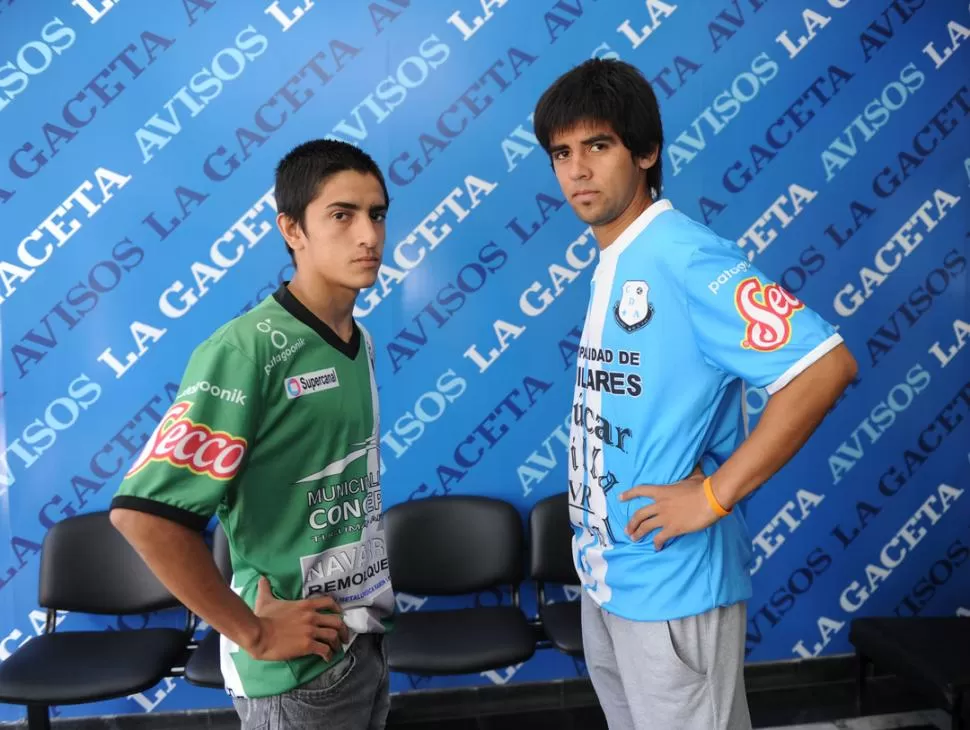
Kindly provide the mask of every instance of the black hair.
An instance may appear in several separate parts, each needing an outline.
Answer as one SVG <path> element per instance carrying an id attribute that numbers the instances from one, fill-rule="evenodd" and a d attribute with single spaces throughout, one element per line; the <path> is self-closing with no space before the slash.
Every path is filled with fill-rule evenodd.
<path id="1" fill-rule="evenodd" d="M 321 184 L 334 175 L 343 171 L 350 170 L 373 175 L 379 181 L 387 204 L 389 198 L 385 180 L 378 166 L 368 154 L 352 144 L 332 139 L 317 139 L 300 144 L 284 156 L 277 166 L 275 176 L 275 195 L 278 212 L 286 215 L 293 220 L 305 231 L 305 221 L 306 209 L 318 194 Z M 287 248 L 292 258 L 294 252 L 287 243 Z"/>
<path id="2" fill-rule="evenodd" d="M 536 107 L 534 117 L 535 135 L 548 155 L 551 136 L 568 130 L 581 122 L 603 122 L 609 124 L 625 146 L 637 157 L 647 157 L 656 150 L 657 156 L 655 164 L 646 171 L 648 189 L 654 199 L 660 196 L 662 185 L 662 164 L 663 134 L 658 101 L 650 84 L 637 68 L 626 62 L 610 59 L 590 59 L 559 77 L 541 96 Z"/>

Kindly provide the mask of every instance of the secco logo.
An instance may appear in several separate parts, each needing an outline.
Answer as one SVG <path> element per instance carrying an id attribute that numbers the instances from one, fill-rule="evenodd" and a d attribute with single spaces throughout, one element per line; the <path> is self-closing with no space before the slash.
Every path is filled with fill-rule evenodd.
<path id="1" fill-rule="evenodd" d="M 777 284 L 762 285 L 757 277 L 750 277 L 740 282 L 736 290 L 735 303 L 741 316 L 747 323 L 745 338 L 741 343 L 742 348 L 750 348 L 762 352 L 768 352 L 778 350 L 789 342 L 791 334 L 790 317 L 797 311 L 804 308 L 804 304 Z"/>
<path id="2" fill-rule="evenodd" d="M 720 286 L 726 283 L 735 275 L 748 270 L 751 266 L 746 262 L 741 262 L 735 266 L 728 269 L 726 269 L 719 273 L 715 279 L 708 283 L 708 288 L 713 294 L 717 294 Z"/>
<path id="3" fill-rule="evenodd" d="M 339 383 L 335 368 L 331 367 L 326 369 L 316 371 L 295 376 L 288 378 L 286 382 L 286 390 L 288 398 L 291 399 L 321 391 L 339 387 Z"/>
<path id="4" fill-rule="evenodd" d="M 153 461 L 168 461 L 172 466 L 188 468 L 195 474 L 204 474 L 218 480 L 230 479 L 236 475 L 247 450 L 247 441 L 225 432 L 213 431 L 205 424 L 197 424 L 184 417 L 192 403 L 180 402 L 172 406 L 155 430 L 126 476 L 131 476 Z"/>

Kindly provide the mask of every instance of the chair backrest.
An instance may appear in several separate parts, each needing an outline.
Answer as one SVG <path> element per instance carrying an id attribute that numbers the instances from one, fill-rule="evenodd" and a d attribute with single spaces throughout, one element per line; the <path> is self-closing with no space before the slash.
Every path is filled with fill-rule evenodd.
<path id="1" fill-rule="evenodd" d="M 573 562 L 572 547 L 573 528 L 570 523 L 569 515 L 568 494 L 564 492 L 543 499 L 536 503 L 530 512 L 530 577 L 537 581 L 576 585 L 580 582 Z"/>
<path id="2" fill-rule="evenodd" d="M 395 505 L 387 510 L 383 516 L 392 585 L 395 590 L 423 595 L 456 595 L 475 592 L 502 585 L 517 585 L 523 576 L 524 538 L 521 516 L 513 505 L 497 499 L 471 496 L 445 496 L 423 498 Z"/>
<path id="3" fill-rule="evenodd" d="M 96 614 L 135 614 L 179 607 L 180 603 L 157 579 L 135 550 L 111 523 L 107 510 L 73 516 L 55 524 L 48 532 L 43 542 L 40 565 L 39 604 L 45 608 Z"/>
<path id="4" fill-rule="evenodd" d="M 232 574 L 231 556 L 228 539 L 221 523 L 217 521 L 212 536 L 212 551 L 214 560 L 221 574 L 227 583 L 231 582 Z"/>

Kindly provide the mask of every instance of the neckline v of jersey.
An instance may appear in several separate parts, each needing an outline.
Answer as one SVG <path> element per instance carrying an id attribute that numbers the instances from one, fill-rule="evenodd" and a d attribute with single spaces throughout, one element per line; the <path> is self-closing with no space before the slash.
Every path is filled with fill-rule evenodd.
<path id="1" fill-rule="evenodd" d="M 325 323 L 316 316 L 290 292 L 287 286 L 288 282 L 283 282 L 273 295 L 274 299 L 290 314 L 313 330 L 329 345 L 351 360 L 355 360 L 360 350 L 361 335 L 359 327 L 354 323 L 352 335 L 349 342 L 344 341 Z"/>
<path id="2" fill-rule="evenodd" d="M 644 210 L 618 237 L 613 243 L 600 251 L 600 261 L 614 259 L 618 257 L 648 226 L 659 214 L 669 210 L 673 210 L 673 206 L 670 200 L 661 197 L 655 201 Z"/>

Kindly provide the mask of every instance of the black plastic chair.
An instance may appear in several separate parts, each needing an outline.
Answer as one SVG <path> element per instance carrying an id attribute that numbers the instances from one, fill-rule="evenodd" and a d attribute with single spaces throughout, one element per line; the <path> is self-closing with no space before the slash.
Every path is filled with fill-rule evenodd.
<path id="1" fill-rule="evenodd" d="M 391 671 L 429 675 L 476 673 L 506 667 L 528 660 L 536 650 L 535 635 L 519 605 L 519 585 L 524 573 L 524 538 L 521 518 L 513 505 L 493 498 L 462 496 L 424 498 L 395 505 L 385 512 L 384 523 L 391 578 L 394 590 L 425 596 L 456 596 L 511 586 L 513 605 L 398 613 L 385 644 Z"/>
<path id="2" fill-rule="evenodd" d="M 530 576 L 536 585 L 539 622 L 545 635 L 554 647 L 571 656 L 583 657 L 583 650 L 580 605 L 578 601 L 554 603 L 548 603 L 545 594 L 545 583 L 554 583 L 568 585 L 578 585 L 578 578 L 573 561 L 571 546 L 573 531 L 569 519 L 568 494 L 564 492 L 546 498 L 536 503 L 530 512 Z"/>
<path id="3" fill-rule="evenodd" d="M 194 685 L 216 689 L 224 689 L 225 685 L 221 669 L 220 634 L 212 628 L 192 652 L 185 667 L 184 676 L 185 680 Z M 228 539 L 220 523 L 216 523 L 212 537 L 213 543 L 212 547 L 213 557 L 220 572 L 227 583 L 231 581 L 232 570 Z"/>
<path id="4" fill-rule="evenodd" d="M 42 544 L 38 604 L 47 610 L 46 632 L 23 645 L 0 666 L 0 702 L 27 706 L 28 727 L 32 730 L 50 729 L 49 707 L 53 705 L 78 704 L 125 696 L 147 690 L 182 666 L 195 617 L 187 612 L 186 629 L 157 628 L 126 631 L 55 631 L 57 610 L 106 615 L 133 615 L 181 607 L 180 603 L 157 579 L 135 551 L 110 522 L 107 511 L 73 516 L 52 526 Z"/>
<path id="5" fill-rule="evenodd" d="M 970 619 L 959 617 L 868 617 L 851 620 L 849 640 L 855 648 L 858 670 L 858 708 L 861 715 L 866 711 L 866 677 L 869 666 L 873 665 L 905 679 L 915 688 L 942 705 L 950 715 L 952 730 L 959 730 L 967 725 L 962 721 L 970 693 Z"/>

